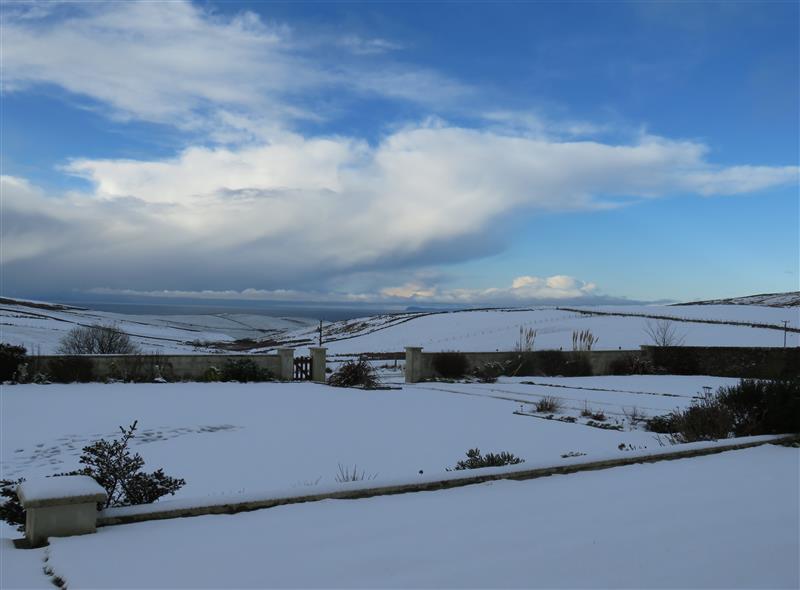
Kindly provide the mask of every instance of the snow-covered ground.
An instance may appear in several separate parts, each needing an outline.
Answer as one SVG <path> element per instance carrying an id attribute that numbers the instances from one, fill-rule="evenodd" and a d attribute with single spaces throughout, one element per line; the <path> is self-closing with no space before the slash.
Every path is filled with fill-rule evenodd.
<path id="1" fill-rule="evenodd" d="M 175 316 L 161 315 L 128 315 L 59 306 L 50 310 L 50 304 L 39 304 L 35 307 L 19 304 L 0 303 L 0 342 L 24 345 L 30 354 L 54 354 L 61 340 L 67 332 L 76 326 L 87 326 L 95 324 L 113 325 L 132 336 L 133 340 L 146 352 L 172 353 L 179 354 L 204 353 L 215 350 L 206 344 L 221 342 L 230 342 L 236 339 L 251 338 L 265 339 L 302 327 L 313 325 L 316 321 L 305 318 L 283 318 L 252 314 L 182 315 Z"/>
<path id="2" fill-rule="evenodd" d="M 793 329 L 800 329 L 800 307 L 776 307 L 728 304 L 724 305 L 649 306 L 614 306 L 559 309 L 555 307 L 500 309 L 428 313 L 424 312 L 374 316 L 326 324 L 324 338 L 330 354 L 355 354 L 369 352 L 400 352 L 407 346 L 421 346 L 431 352 L 447 350 L 476 351 L 511 350 L 518 340 L 520 326 L 537 330 L 535 348 L 540 349 L 571 349 L 573 331 L 589 330 L 599 339 L 595 350 L 634 349 L 653 342 L 646 332 L 648 322 L 655 322 L 654 316 L 673 318 L 676 335 L 687 345 L 706 346 L 784 346 L 783 322 Z M 317 341 L 316 321 L 305 318 L 277 318 L 261 315 L 229 314 L 185 316 L 141 316 L 73 309 L 48 309 L 0 303 L 0 341 L 24 345 L 31 353 L 53 354 L 61 338 L 75 325 L 114 324 L 131 335 L 144 350 L 165 353 L 206 353 L 215 349 L 205 344 L 244 338 L 266 341 L 252 351 L 273 351 L 277 345 L 301 346 L 301 353 Z M 800 346 L 800 334 L 791 331 L 786 339 L 789 346 Z"/>
<path id="3" fill-rule="evenodd" d="M 797 481 L 798 450 L 772 447 L 659 466 L 647 465 L 519 483 L 504 482 L 449 491 L 358 501 L 330 501 L 225 517 L 205 517 L 109 527 L 92 536 L 54 540 L 49 549 L 22 551 L 11 546 L 18 533 L 2 525 L 2 588 L 48 586 L 41 559 L 72 587 L 112 587 L 403 586 L 784 586 L 796 580 Z M 707 387 L 714 389 L 737 380 L 702 376 L 656 376 L 502 379 L 497 383 L 425 383 L 404 385 L 398 373 L 385 376 L 396 389 L 369 391 L 333 388 L 313 383 L 93 384 L 4 386 L 0 392 L 2 478 L 33 477 L 74 469 L 82 447 L 96 438 L 117 436 L 117 427 L 139 420 L 140 430 L 132 445 L 152 470 L 158 467 L 188 482 L 174 498 L 183 501 L 234 501 L 245 496 L 335 487 L 339 463 L 362 470 L 377 484 L 445 474 L 471 448 L 512 452 L 533 465 L 619 456 L 665 444 L 630 420 L 633 411 L 653 417 L 687 405 Z M 551 417 L 535 411 L 535 403 L 545 396 L 558 397 L 563 407 Z M 604 413 L 611 430 L 590 426 L 580 412 L 586 407 Z M 749 561 L 737 560 L 734 569 L 723 567 L 724 558 L 749 552 Z"/>
<path id="4" fill-rule="evenodd" d="M 568 452 L 603 453 L 616 450 L 619 444 L 659 447 L 652 434 L 633 427 L 627 417 L 635 406 L 638 413 L 652 417 L 689 404 L 704 386 L 717 387 L 737 380 L 702 376 L 636 376 L 532 379 L 540 385 L 520 383 L 528 379 L 504 379 L 494 384 L 422 383 L 391 390 L 364 391 L 307 383 L 236 384 L 232 383 L 19 385 L 2 388 L 2 431 L 0 435 L 3 478 L 46 475 L 75 468 L 82 447 L 97 438 L 117 435 L 118 429 L 138 419 L 140 429 L 134 444 L 146 461 L 188 481 L 178 497 L 198 497 L 286 488 L 319 480 L 323 484 L 333 482 L 339 463 L 357 466 L 380 479 L 412 477 L 422 470 L 429 475 L 453 466 L 472 446 L 487 451 L 508 451 L 528 460 L 556 460 Z M 564 409 L 550 420 L 535 414 L 533 404 L 546 395 L 560 398 Z M 606 423 L 623 430 L 606 430 L 586 425 L 579 412 L 585 407 L 606 413 Z M 574 416 L 575 424 L 556 420 Z"/>
<path id="5" fill-rule="evenodd" d="M 642 306 L 575 308 L 581 311 L 550 308 L 468 311 L 444 313 L 379 316 L 334 324 L 328 327 L 325 341 L 330 354 L 346 354 L 403 351 L 405 346 L 421 346 L 428 352 L 453 350 L 464 351 L 512 350 L 519 337 L 520 326 L 537 330 L 535 349 L 572 349 L 572 332 L 589 329 L 599 339 L 595 350 L 636 349 L 653 341 L 646 331 L 649 323 L 658 322 L 653 316 L 672 317 L 675 331 L 686 346 L 755 346 L 778 347 L 784 343 L 783 320 L 792 328 L 800 328 L 800 308 L 777 308 L 758 306 L 728 305 L 722 306 L 702 305 L 698 306 Z M 287 335 L 288 339 L 313 341 L 316 335 L 310 330 L 300 330 Z M 800 334 L 789 332 L 787 346 L 800 346 Z M 743 324 L 757 324 L 770 327 L 755 327 Z"/>
<path id="6" fill-rule="evenodd" d="M 355 500 L 332 500 L 232 515 L 199 517 L 101 528 L 95 535 L 52 540 L 48 549 L 25 552 L 8 573 L 11 584 L 44 588 L 49 578 L 41 573 L 42 561 L 71 588 L 315 588 L 463 588 L 579 587 L 584 588 L 797 588 L 800 582 L 798 492 L 800 450 L 769 445 L 763 447 L 683 460 L 639 465 L 520 482 L 502 481 L 450 490 Z"/>

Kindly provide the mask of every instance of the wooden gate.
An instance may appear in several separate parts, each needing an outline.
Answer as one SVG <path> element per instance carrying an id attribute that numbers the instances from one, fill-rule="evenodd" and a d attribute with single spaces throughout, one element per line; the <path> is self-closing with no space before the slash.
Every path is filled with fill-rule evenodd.
<path id="1" fill-rule="evenodd" d="M 311 380 L 311 356 L 304 357 L 295 357 L 293 361 L 293 366 L 294 370 L 293 375 L 293 380 Z"/>

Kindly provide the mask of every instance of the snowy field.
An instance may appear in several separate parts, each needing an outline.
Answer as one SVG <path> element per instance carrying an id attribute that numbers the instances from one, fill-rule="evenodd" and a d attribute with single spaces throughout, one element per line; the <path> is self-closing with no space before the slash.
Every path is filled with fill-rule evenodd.
<path id="1" fill-rule="evenodd" d="M 595 315 L 552 308 L 470 311 L 429 314 L 407 314 L 400 316 L 380 316 L 331 325 L 325 339 L 330 354 L 346 354 L 403 351 L 405 346 L 421 346 L 428 352 L 449 351 L 512 351 L 519 337 L 520 326 L 537 330 L 535 349 L 572 349 L 572 331 L 589 330 L 600 339 L 594 348 L 598 350 L 635 349 L 652 342 L 646 331 L 648 322 L 656 322 L 650 316 L 668 316 L 674 319 L 674 328 L 686 346 L 783 346 L 784 331 L 782 321 L 787 320 L 789 327 L 800 327 L 800 308 L 775 308 L 758 306 L 726 305 L 720 306 L 703 305 L 699 306 L 635 306 L 583 309 L 589 311 L 627 315 Z M 300 330 L 286 335 L 291 340 L 314 339 L 314 331 Z M 787 346 L 800 346 L 800 333 L 788 333 Z M 768 327 L 728 324 L 722 322 L 761 324 Z M 703 323 L 689 320 L 713 321 L 719 323 Z"/>
<path id="2" fill-rule="evenodd" d="M 540 349 L 571 349 L 573 331 L 589 330 L 599 338 L 595 350 L 635 349 L 644 344 L 653 344 L 645 329 L 654 315 L 673 318 L 676 333 L 688 346 L 784 346 L 783 322 L 796 329 L 800 327 L 800 307 L 771 307 L 755 305 L 693 305 L 688 306 L 627 306 L 562 309 L 551 307 L 432 313 L 409 313 L 375 316 L 326 324 L 324 338 L 330 354 L 354 354 L 368 352 L 402 352 L 405 346 L 421 346 L 430 352 L 450 350 L 473 351 L 511 350 L 517 341 L 520 327 L 537 329 L 535 348 Z M 31 353 L 53 354 L 61 338 L 75 325 L 114 324 L 131 335 L 144 351 L 185 354 L 214 352 L 213 342 L 227 343 L 240 338 L 267 340 L 270 344 L 254 351 L 273 351 L 277 343 L 300 347 L 303 354 L 317 339 L 315 320 L 238 314 L 194 316 L 140 316 L 72 309 L 52 310 L 0 303 L 0 341 L 25 345 Z M 800 346 L 800 334 L 791 331 L 786 339 L 789 346 Z"/>
<path id="3" fill-rule="evenodd" d="M 48 578 L 41 573 L 43 562 L 71 588 L 458 588 L 469 587 L 494 588 L 797 588 L 800 582 L 798 514 L 799 449 L 771 445 L 692 459 L 638 465 L 520 482 L 501 481 L 450 490 L 355 500 L 336 500 L 280 507 L 248 513 L 150 522 L 101 528 L 96 535 L 54 539 L 48 549 L 14 552 L 23 558 L 7 571 L 19 587 L 47 588 Z"/>
<path id="4" fill-rule="evenodd" d="M 147 352 L 182 354 L 205 353 L 213 350 L 207 343 L 229 342 L 243 338 L 268 338 L 317 323 L 306 318 L 283 318 L 252 314 L 182 315 L 128 315 L 74 308 L 52 309 L 22 305 L 0 304 L 0 342 L 24 345 L 30 354 L 55 354 L 60 340 L 75 326 L 86 326 L 94 324 L 113 325 L 132 336 L 133 341 Z"/>
<path id="5" fill-rule="evenodd" d="M 211 516 L 103 528 L 97 535 L 54 540 L 49 549 L 20 551 L 10 544 L 19 534 L 2 524 L 2 587 L 53 587 L 42 571 L 42 559 L 73 588 L 160 587 L 395 587 L 648 586 L 792 587 L 797 578 L 797 449 L 770 446 L 723 455 L 516 483 L 502 482 L 441 492 L 292 506 L 230 516 Z M 116 436 L 118 427 L 139 420 L 140 430 L 132 445 L 152 470 L 158 467 L 188 482 L 174 498 L 181 501 L 234 501 L 246 495 L 292 493 L 334 487 L 339 464 L 355 465 L 379 483 L 443 475 L 471 448 L 513 452 L 531 465 L 567 463 L 662 448 L 655 436 L 630 420 L 633 412 L 653 417 L 690 404 L 704 389 L 735 383 L 735 379 L 698 376 L 655 376 L 501 379 L 497 384 L 441 383 L 400 384 L 400 373 L 384 377 L 395 389 L 369 391 L 333 388 L 313 383 L 93 384 L 4 386 L 0 395 L 2 473 L 5 478 L 42 476 L 76 468 L 81 448 L 96 438 Z M 546 396 L 558 397 L 563 408 L 552 416 L 535 412 L 535 402 Z M 602 411 L 611 430 L 589 426 L 580 410 Z"/>
<path id="6" fill-rule="evenodd" d="M 197 497 L 291 488 L 319 480 L 322 485 L 333 482 L 339 463 L 358 466 L 379 481 L 446 471 L 473 446 L 486 451 L 508 451 L 528 460 L 558 460 L 568 452 L 607 453 L 622 444 L 658 448 L 653 435 L 630 423 L 631 409 L 651 417 L 689 404 L 702 388 L 736 383 L 735 379 L 695 376 L 633 376 L 629 377 L 534 378 L 535 385 L 520 383 L 529 379 L 503 379 L 496 384 L 430 383 L 403 385 L 401 389 L 369 391 L 333 388 L 311 383 L 224 383 L 19 385 L 2 389 L 2 468 L 4 477 L 47 475 L 76 468 L 81 448 L 94 439 L 116 435 L 118 428 L 138 419 L 140 429 L 134 445 L 150 466 L 163 466 L 167 472 L 188 481 L 179 497 Z M 550 420 L 536 414 L 533 405 L 544 396 L 559 397 L 564 408 Z M 606 414 L 606 423 L 621 430 L 608 430 L 587 426 L 579 412 L 586 406 Z M 575 424 L 556 420 L 574 416 Z"/>

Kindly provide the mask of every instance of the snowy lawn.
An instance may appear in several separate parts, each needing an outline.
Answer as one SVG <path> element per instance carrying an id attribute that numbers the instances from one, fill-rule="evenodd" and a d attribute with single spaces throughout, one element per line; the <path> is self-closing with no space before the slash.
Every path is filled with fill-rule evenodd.
<path id="1" fill-rule="evenodd" d="M 503 481 L 445 491 L 287 506 L 230 516 L 208 516 L 101 528 L 96 535 L 52 540 L 48 566 L 72 588 L 379 587 L 548 587 L 798 588 L 798 558 L 798 489 L 800 453 L 796 448 L 768 446 L 698 458 L 634 466 L 520 482 Z M 42 560 L 45 550 L 16 552 L 31 567 L 30 553 Z M 19 585 L 36 581 L 28 570 Z M 48 578 L 38 573 L 42 587 Z M 10 572 L 22 574 L 17 565 Z"/>
<path id="2" fill-rule="evenodd" d="M 716 387 L 736 380 L 710 377 L 615 377 L 535 379 L 541 386 L 519 383 L 527 379 L 509 379 L 495 384 L 421 383 L 394 390 L 361 391 L 307 383 L 240 384 L 236 383 L 22 385 L 4 387 L 0 399 L 2 414 L 2 469 L 4 478 L 29 477 L 75 469 L 82 446 L 101 437 L 117 436 L 119 427 L 138 420 L 140 429 L 133 443 L 150 468 L 164 467 L 167 473 L 187 480 L 178 497 L 199 497 L 301 487 L 311 483 L 333 484 L 339 464 L 357 465 L 377 480 L 415 477 L 421 469 L 427 476 L 453 466 L 473 446 L 486 452 L 506 450 L 528 460 L 559 460 L 564 453 L 609 453 L 622 444 L 658 448 L 654 435 L 634 428 L 624 417 L 633 408 L 650 416 L 688 405 L 703 385 Z M 532 403 L 546 395 L 562 398 L 563 410 L 553 418 L 576 417 L 576 424 L 513 413 L 533 413 Z M 585 406 L 607 413 L 607 422 L 623 430 L 606 430 L 585 426 L 579 411 Z"/>

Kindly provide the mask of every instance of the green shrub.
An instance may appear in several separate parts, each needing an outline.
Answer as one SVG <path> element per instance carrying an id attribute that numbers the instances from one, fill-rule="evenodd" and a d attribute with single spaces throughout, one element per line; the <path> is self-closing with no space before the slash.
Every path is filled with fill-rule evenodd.
<path id="1" fill-rule="evenodd" d="M 48 376 L 51 381 L 59 383 L 72 383 L 76 382 L 83 383 L 91 382 L 95 380 L 94 362 L 91 358 L 76 356 L 66 356 L 64 357 L 53 358 L 48 361 L 46 371 Z"/>
<path id="2" fill-rule="evenodd" d="M 350 360 L 341 365 L 328 379 L 328 384 L 337 387 L 354 387 L 359 386 L 367 389 L 371 389 L 381 385 L 372 365 L 365 359 L 360 359 L 356 361 Z"/>
<path id="3" fill-rule="evenodd" d="M 479 381 L 485 383 L 495 383 L 499 377 L 507 373 L 507 367 L 505 364 L 497 362 L 488 362 L 478 367 L 476 367 L 473 372 L 473 376 Z"/>
<path id="4" fill-rule="evenodd" d="M 660 434 L 674 434 L 677 430 L 677 423 L 676 416 L 671 413 L 666 415 L 656 416 L 648 419 L 645 424 L 646 430 Z"/>
<path id="5" fill-rule="evenodd" d="M 27 350 L 22 346 L 15 345 L 4 343 L 0 343 L 0 382 L 16 380 L 18 376 L 17 374 L 20 366 L 25 363 Z"/>
<path id="6" fill-rule="evenodd" d="M 172 495 L 185 485 L 185 480 L 168 476 L 160 469 L 150 473 L 143 473 L 144 459 L 137 453 L 132 455 L 129 449 L 130 440 L 135 437 L 136 421 L 126 429 L 120 427 L 122 438 L 109 440 L 101 439 L 83 448 L 79 461 L 84 467 L 74 471 L 57 474 L 53 476 L 85 475 L 94 478 L 107 492 L 107 501 L 97 508 L 113 506 L 124 506 L 151 503 L 166 495 Z M 1 480 L 0 485 L 0 495 L 7 500 L 0 505 L 0 518 L 24 531 L 25 519 L 23 510 L 15 491 L 17 486 L 22 480 Z"/>
<path id="7" fill-rule="evenodd" d="M 477 447 L 466 452 L 467 459 L 458 461 L 453 470 L 465 470 L 486 467 L 490 467 L 510 465 L 523 463 L 524 459 L 519 458 L 512 454 L 505 451 L 497 454 L 493 453 L 488 453 L 484 456 Z"/>
<path id="8" fill-rule="evenodd" d="M 435 354 L 433 362 L 433 368 L 439 376 L 448 379 L 458 379 L 462 378 L 467 374 L 468 366 L 468 361 L 466 355 L 460 352 L 443 352 Z"/>
<path id="9" fill-rule="evenodd" d="M 256 364 L 254 360 L 247 358 L 241 359 L 227 359 L 220 373 L 220 380 L 225 381 L 252 382 L 257 382 L 273 380 L 274 376 L 270 371 L 261 368 Z"/>

